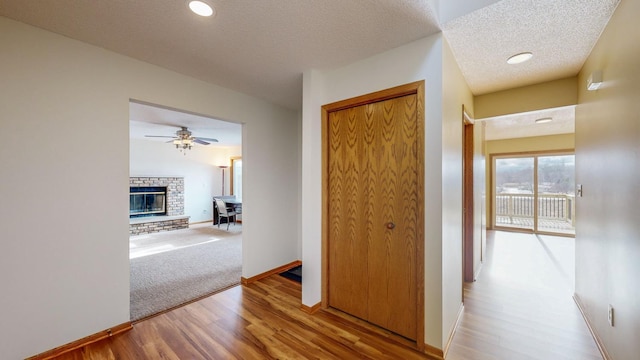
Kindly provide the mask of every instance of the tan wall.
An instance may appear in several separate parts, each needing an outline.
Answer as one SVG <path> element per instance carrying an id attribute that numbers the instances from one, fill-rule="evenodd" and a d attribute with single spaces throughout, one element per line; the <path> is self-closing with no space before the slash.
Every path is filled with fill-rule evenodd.
<path id="1" fill-rule="evenodd" d="M 449 46 L 445 39 L 443 45 L 442 88 L 443 93 L 442 104 L 443 111 L 442 118 L 442 188 L 441 192 L 442 204 L 442 332 L 442 347 L 446 347 L 446 342 L 454 327 L 461 304 L 462 294 L 462 189 L 462 163 L 463 119 L 462 110 L 463 104 L 468 114 L 473 115 L 473 98 Z M 426 172 L 434 171 L 427 167 Z M 435 200 L 427 198 L 427 202 Z"/>
<path id="2" fill-rule="evenodd" d="M 486 201 L 487 227 L 493 228 L 493 220 L 491 214 L 491 196 L 493 196 L 491 178 L 493 172 L 492 155 L 501 154 L 507 154 L 531 152 L 552 151 L 573 150 L 575 146 L 575 138 L 574 134 L 563 134 L 559 135 L 545 136 L 522 138 L 487 141 L 485 144 L 486 160 L 486 192 L 487 196 Z"/>
<path id="3" fill-rule="evenodd" d="M 639 279 L 640 267 L 640 68 L 640 30 L 637 25 L 637 16 L 640 12 L 640 0 L 622 0 L 579 75 L 579 101 L 576 110 L 576 182 L 583 185 L 584 196 L 576 199 L 576 295 L 584 306 L 589 321 L 607 349 L 611 359 L 637 359 L 640 352 L 640 293 Z M 586 91 L 586 81 L 591 71 L 602 70 L 604 82 L 598 91 Z M 607 316 L 609 303 L 614 307 L 615 327 L 609 326 Z"/>
<path id="4" fill-rule="evenodd" d="M 576 91 L 577 77 L 571 77 L 563 79 L 487 94 L 474 97 L 475 115 L 477 119 L 532 111 L 574 105 L 577 103 L 577 95 Z"/>
<path id="5" fill-rule="evenodd" d="M 503 153 L 530 152 L 540 151 L 574 149 L 575 145 L 575 134 L 562 134 L 560 135 L 543 136 L 522 138 L 486 141 L 486 152 L 488 157 L 490 154 Z"/>

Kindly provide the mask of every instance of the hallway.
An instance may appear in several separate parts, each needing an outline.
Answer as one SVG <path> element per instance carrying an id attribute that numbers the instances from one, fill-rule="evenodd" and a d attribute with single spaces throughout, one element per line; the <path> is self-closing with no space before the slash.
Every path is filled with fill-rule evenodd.
<path id="1" fill-rule="evenodd" d="M 574 360 L 603 359 L 572 297 L 574 285 L 574 238 L 560 237 L 496 231 L 488 231 L 486 260 L 476 282 L 464 284 L 465 307 L 455 335 L 446 358 L 452 360 L 472 359 L 476 360 L 503 359 L 515 360 L 522 359 L 570 359 Z"/>

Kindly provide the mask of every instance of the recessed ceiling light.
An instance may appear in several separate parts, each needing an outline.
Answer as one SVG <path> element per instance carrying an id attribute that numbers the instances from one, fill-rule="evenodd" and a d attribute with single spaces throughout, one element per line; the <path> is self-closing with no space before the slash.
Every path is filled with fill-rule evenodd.
<path id="1" fill-rule="evenodd" d="M 546 117 L 544 118 L 540 118 L 535 120 L 535 123 L 540 124 L 544 123 L 548 123 L 552 121 L 552 117 Z"/>
<path id="2" fill-rule="evenodd" d="M 517 64 L 525 62 L 529 60 L 534 56 L 531 52 L 524 52 L 512 56 L 508 58 L 507 63 L 510 64 Z"/>
<path id="3" fill-rule="evenodd" d="M 193 12 L 198 15 L 202 16 L 207 17 L 211 16 L 215 14 L 215 12 L 212 6 L 203 1 L 195 0 L 191 1 L 188 1 L 188 5 L 192 12 Z"/>

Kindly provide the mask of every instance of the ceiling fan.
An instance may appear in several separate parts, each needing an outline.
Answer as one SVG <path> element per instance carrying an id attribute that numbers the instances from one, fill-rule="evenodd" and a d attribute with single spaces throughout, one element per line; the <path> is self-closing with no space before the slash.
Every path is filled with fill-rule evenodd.
<path id="1" fill-rule="evenodd" d="M 204 145 L 208 145 L 212 142 L 218 142 L 218 140 L 213 138 L 199 137 L 192 136 L 192 132 L 187 129 L 187 127 L 182 127 L 181 125 L 181 129 L 177 131 L 175 136 L 149 135 L 145 135 L 145 137 L 168 138 L 172 138 L 169 142 L 174 144 L 177 147 L 175 148 L 181 150 L 191 149 L 194 143 Z"/>

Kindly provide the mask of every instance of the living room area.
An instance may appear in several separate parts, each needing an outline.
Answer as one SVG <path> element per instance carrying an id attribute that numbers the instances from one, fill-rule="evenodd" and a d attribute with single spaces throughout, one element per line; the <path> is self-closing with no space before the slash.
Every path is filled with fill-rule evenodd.
<path id="1" fill-rule="evenodd" d="M 130 281 L 131 285 L 130 310 L 132 321 L 137 321 L 240 283 L 242 267 L 242 234 L 241 211 L 228 218 L 221 218 L 224 226 L 218 224 L 219 212 L 214 203 L 214 198 L 223 198 L 240 204 L 242 197 L 242 125 L 163 107 L 131 101 L 130 106 L 130 232 Z"/>

